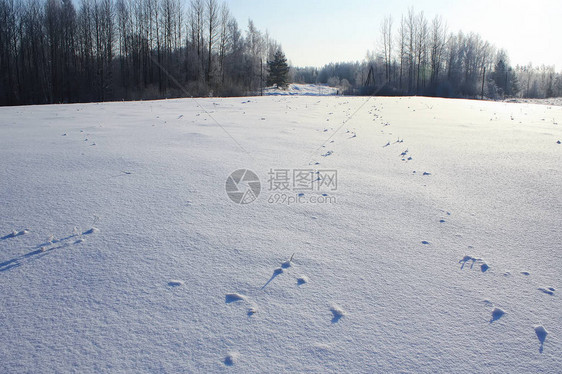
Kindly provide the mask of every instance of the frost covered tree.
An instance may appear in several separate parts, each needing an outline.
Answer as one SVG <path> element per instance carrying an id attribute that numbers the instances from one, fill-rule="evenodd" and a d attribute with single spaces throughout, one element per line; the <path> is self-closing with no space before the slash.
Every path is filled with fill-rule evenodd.
<path id="1" fill-rule="evenodd" d="M 514 96 L 517 92 L 519 90 L 518 85 L 517 78 L 513 70 L 509 65 L 508 57 L 506 51 L 500 50 L 497 55 L 493 73 L 492 78 L 496 86 L 499 90 L 499 96 Z"/>
<path id="2" fill-rule="evenodd" d="M 267 82 L 268 86 L 275 85 L 278 87 L 286 87 L 288 83 L 288 78 L 289 68 L 284 54 L 280 48 L 275 53 L 272 60 L 268 62 L 268 77 Z"/>
<path id="3" fill-rule="evenodd" d="M 0 105 L 11 105 L 116 100 L 154 99 L 168 97 L 207 95 L 211 92 L 227 96 L 247 94 L 263 87 L 266 71 L 266 62 L 271 51 L 280 48 L 279 44 L 256 28 L 251 21 L 246 33 L 240 29 L 224 0 L 0 0 Z"/>

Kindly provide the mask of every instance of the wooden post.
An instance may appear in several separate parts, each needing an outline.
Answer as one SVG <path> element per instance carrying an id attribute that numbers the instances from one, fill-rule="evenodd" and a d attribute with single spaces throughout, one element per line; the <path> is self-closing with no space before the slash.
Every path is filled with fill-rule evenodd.
<path id="1" fill-rule="evenodd" d="M 485 79 L 486 67 L 484 67 L 483 72 L 482 81 L 481 94 L 481 98 L 483 101 L 484 97 L 484 87 Z"/>
<path id="2" fill-rule="evenodd" d="M 260 84 L 261 96 L 263 96 L 263 88 L 264 84 L 263 79 L 263 60 L 264 59 L 260 58 Z"/>

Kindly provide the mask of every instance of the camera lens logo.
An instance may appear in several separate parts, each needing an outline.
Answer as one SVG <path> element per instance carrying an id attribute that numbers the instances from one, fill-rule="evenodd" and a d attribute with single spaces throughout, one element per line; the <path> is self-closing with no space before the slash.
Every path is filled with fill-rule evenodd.
<path id="1" fill-rule="evenodd" d="M 256 200 L 260 193 L 261 189 L 261 184 L 257 175 L 249 169 L 240 169 L 231 173 L 227 179 L 225 187 L 227 194 L 232 201 L 238 204 L 248 204 Z"/>

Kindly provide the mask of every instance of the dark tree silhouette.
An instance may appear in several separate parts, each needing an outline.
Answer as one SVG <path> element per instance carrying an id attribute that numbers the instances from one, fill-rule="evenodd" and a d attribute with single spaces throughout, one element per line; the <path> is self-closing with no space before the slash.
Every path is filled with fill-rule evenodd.
<path id="1" fill-rule="evenodd" d="M 275 53 L 272 60 L 268 62 L 268 73 L 267 83 L 269 86 L 276 85 L 280 88 L 286 87 L 288 83 L 288 78 L 289 68 L 284 54 L 279 48 Z"/>

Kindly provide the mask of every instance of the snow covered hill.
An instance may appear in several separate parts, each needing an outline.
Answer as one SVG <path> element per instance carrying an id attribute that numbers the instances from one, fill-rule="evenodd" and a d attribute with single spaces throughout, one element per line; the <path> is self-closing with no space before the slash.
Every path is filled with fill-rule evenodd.
<path id="1" fill-rule="evenodd" d="M 562 365 L 561 243 L 562 239 L 562 108 L 539 105 L 420 98 L 375 98 L 270 96 L 244 98 L 155 101 L 0 108 L 0 373 L 118 372 L 151 373 L 357 372 L 558 373 Z"/>

